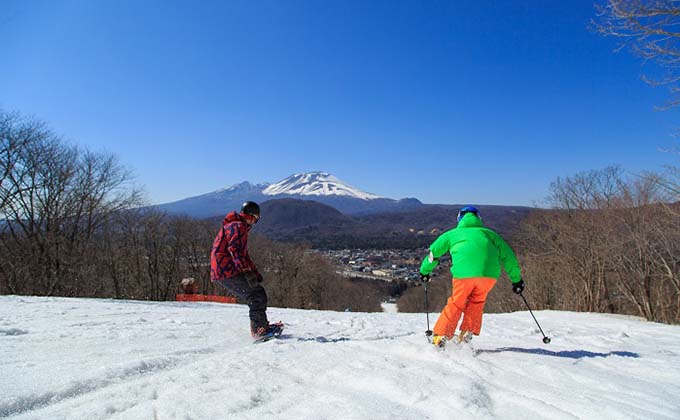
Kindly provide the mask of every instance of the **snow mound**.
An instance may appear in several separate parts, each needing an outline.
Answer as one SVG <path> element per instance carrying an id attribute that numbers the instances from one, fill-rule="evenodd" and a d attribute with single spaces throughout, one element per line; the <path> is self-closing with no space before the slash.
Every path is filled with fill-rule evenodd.
<path id="1" fill-rule="evenodd" d="M 645 322 L 637 319 L 593 314 L 542 311 L 535 314 L 553 342 L 546 346 L 528 312 L 485 315 L 482 335 L 474 339 L 471 346 L 438 352 L 425 341 L 425 314 L 383 313 L 346 313 L 270 308 L 270 320 L 282 320 L 288 325 L 281 339 L 253 345 L 247 330 L 247 306 L 210 303 L 172 303 L 4 296 L 0 297 L 0 330 L 27 332 L 0 334 L 0 354 L 4 373 L 0 377 L 0 417 L 11 419 L 410 419 L 677 419 L 680 412 L 680 327 Z"/>

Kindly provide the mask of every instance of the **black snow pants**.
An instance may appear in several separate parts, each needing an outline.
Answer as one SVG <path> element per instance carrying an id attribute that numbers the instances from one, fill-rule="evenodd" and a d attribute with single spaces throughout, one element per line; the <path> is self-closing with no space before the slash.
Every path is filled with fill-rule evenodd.
<path id="1" fill-rule="evenodd" d="M 255 280 L 249 282 L 244 275 L 240 274 L 229 279 L 214 281 L 229 291 L 229 292 L 248 305 L 249 309 L 249 313 L 251 332 L 256 332 L 258 328 L 262 327 L 267 328 L 269 324 L 266 313 L 267 305 L 267 297 L 265 289 Z"/>

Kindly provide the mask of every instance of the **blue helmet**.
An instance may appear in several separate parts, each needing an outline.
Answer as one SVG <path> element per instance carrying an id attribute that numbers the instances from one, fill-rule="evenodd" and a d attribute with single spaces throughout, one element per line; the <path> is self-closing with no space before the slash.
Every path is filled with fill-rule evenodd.
<path id="1" fill-rule="evenodd" d="M 478 210 L 473 206 L 465 206 L 459 210 L 457 217 L 457 221 L 460 222 L 464 215 L 468 213 L 472 213 L 473 214 L 477 217 L 481 219 L 481 216 Z"/>

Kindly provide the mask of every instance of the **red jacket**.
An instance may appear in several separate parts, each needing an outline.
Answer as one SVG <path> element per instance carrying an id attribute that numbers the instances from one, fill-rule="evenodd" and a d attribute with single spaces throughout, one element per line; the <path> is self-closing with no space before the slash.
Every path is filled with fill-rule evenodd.
<path id="1" fill-rule="evenodd" d="M 249 256 L 247 247 L 248 233 L 251 227 L 238 212 L 234 211 L 225 216 L 222 227 L 215 238 L 211 252 L 211 281 L 228 279 L 245 272 L 257 272 L 256 266 Z"/>

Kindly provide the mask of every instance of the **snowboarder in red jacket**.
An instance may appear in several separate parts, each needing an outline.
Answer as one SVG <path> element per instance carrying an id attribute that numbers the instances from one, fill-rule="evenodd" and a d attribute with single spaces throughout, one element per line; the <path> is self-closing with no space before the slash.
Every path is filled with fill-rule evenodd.
<path id="1" fill-rule="evenodd" d="M 271 330 L 278 324 L 270 326 L 266 315 L 267 303 L 267 296 L 265 290 L 260 283 L 264 280 L 249 255 L 247 244 L 249 231 L 260 218 L 260 206 L 254 202 L 248 201 L 243 204 L 240 212 L 232 211 L 225 217 L 222 227 L 215 238 L 211 252 L 211 281 L 225 288 L 231 293 L 240 299 L 246 302 L 250 309 L 249 313 L 252 336 L 257 339 L 263 337 L 269 336 L 276 332 Z"/>

